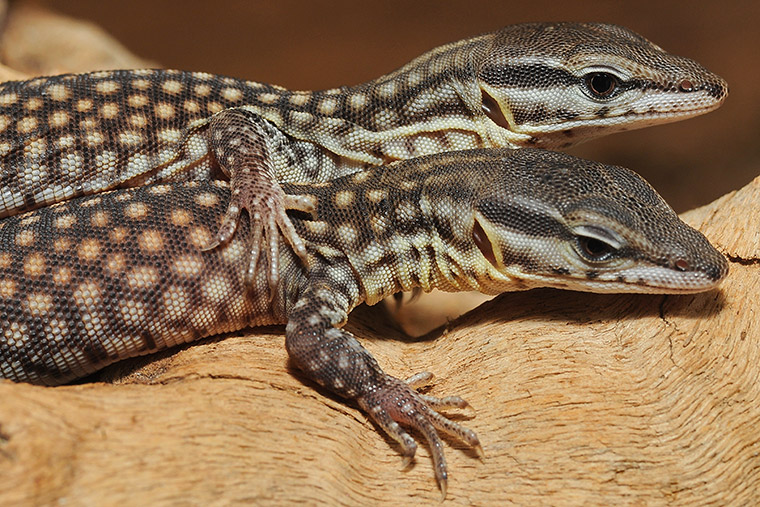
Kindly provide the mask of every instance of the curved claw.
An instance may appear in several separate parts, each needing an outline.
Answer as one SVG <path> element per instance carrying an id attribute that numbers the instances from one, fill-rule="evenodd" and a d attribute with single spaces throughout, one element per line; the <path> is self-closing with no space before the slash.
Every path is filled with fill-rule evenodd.
<path id="1" fill-rule="evenodd" d="M 424 436 L 429 445 L 437 482 L 444 498 L 447 490 L 448 472 L 441 439 L 437 433 L 440 431 L 453 436 L 464 442 L 469 446 L 482 451 L 478 437 L 472 430 L 466 428 L 438 413 L 432 408 L 469 407 L 466 401 L 457 396 L 439 398 L 418 394 L 414 388 L 425 384 L 432 378 L 432 374 L 424 372 L 408 378 L 408 383 L 389 376 L 386 383 L 358 399 L 359 404 L 385 432 L 400 444 L 405 466 L 410 462 L 416 452 L 416 444 L 406 431 L 401 428 L 400 423 L 413 428 Z"/>
<path id="2" fill-rule="evenodd" d="M 241 193 L 240 189 L 236 189 L 232 192 L 229 204 L 221 225 L 212 241 L 201 250 L 205 251 L 212 250 L 229 241 L 237 229 L 241 212 L 244 208 L 249 213 L 251 226 L 253 230 L 250 245 L 250 256 L 247 277 L 249 283 L 255 278 L 260 258 L 264 256 L 268 266 L 267 278 L 271 296 L 273 296 L 279 284 L 279 246 L 281 234 L 308 269 L 309 262 L 306 244 L 298 234 L 287 214 L 288 208 L 314 215 L 316 204 L 311 196 L 286 195 L 277 184 L 275 189 L 270 187 L 267 191 Z"/>

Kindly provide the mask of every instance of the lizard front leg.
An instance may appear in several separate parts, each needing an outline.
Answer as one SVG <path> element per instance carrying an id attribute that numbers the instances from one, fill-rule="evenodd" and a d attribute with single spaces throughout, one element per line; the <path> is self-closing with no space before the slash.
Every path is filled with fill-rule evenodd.
<path id="1" fill-rule="evenodd" d="M 247 279 L 252 280 L 262 253 L 266 256 L 268 268 L 268 282 L 273 294 L 279 283 L 279 236 L 280 232 L 307 267 L 308 263 L 305 244 L 296 231 L 287 215 L 288 208 L 312 214 L 316 206 L 308 197 L 286 195 L 279 184 L 272 161 L 270 145 L 267 134 L 262 126 L 263 119 L 254 113 L 239 108 L 231 108 L 218 113 L 210 120 L 208 133 L 213 153 L 222 170 L 229 176 L 232 190 L 228 207 L 219 230 L 213 240 L 204 250 L 210 250 L 230 240 L 236 230 L 241 211 L 245 209 L 249 213 L 252 230 L 251 255 Z"/>
<path id="2" fill-rule="evenodd" d="M 338 328 L 346 321 L 349 298 L 338 290 L 332 289 L 336 281 L 313 275 L 308 285 L 289 313 L 286 329 L 286 346 L 291 360 L 313 380 L 343 397 L 356 400 L 361 408 L 390 436 L 399 443 L 406 465 L 413 459 L 417 446 L 414 440 L 401 426 L 403 424 L 420 432 L 429 444 L 437 482 L 445 498 L 448 472 L 439 431 L 452 435 L 481 452 L 479 440 L 474 432 L 439 414 L 435 409 L 462 408 L 468 406 L 466 401 L 456 396 L 441 398 L 419 394 L 415 389 L 433 377 L 428 373 L 417 374 L 404 381 L 385 373 L 371 354 L 348 332 Z M 331 266 L 331 273 L 335 273 L 337 267 Z M 347 271 L 345 281 L 351 275 Z"/>

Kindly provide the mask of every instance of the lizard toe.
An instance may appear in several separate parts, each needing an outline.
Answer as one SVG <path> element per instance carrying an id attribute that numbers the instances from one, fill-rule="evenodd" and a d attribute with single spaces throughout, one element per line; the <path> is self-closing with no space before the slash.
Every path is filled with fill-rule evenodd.
<path id="1" fill-rule="evenodd" d="M 359 404 L 385 432 L 400 444 L 406 465 L 413 457 L 417 444 L 401 426 L 403 424 L 421 433 L 429 445 L 437 482 L 444 497 L 447 487 L 448 471 L 441 438 L 439 432 L 453 436 L 481 452 L 479 440 L 475 432 L 438 413 L 434 408 L 467 407 L 468 403 L 458 396 L 439 398 L 419 394 L 412 386 L 424 383 L 433 376 L 427 372 L 410 377 L 410 383 L 388 376 L 388 382 L 358 399 Z"/>

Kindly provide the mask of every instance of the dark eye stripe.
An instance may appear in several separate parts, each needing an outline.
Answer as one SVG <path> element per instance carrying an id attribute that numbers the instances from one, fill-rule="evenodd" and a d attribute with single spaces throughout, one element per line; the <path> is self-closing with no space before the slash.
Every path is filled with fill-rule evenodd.
<path id="1" fill-rule="evenodd" d="M 530 64 L 526 65 L 487 65 L 482 68 L 479 77 L 483 81 L 488 84 L 497 87 L 501 86 L 524 87 L 529 83 L 532 88 L 550 88 L 558 85 L 571 86 L 579 84 L 581 79 L 565 70 L 539 64 Z"/>
<path id="2" fill-rule="evenodd" d="M 534 211 L 517 205 L 491 200 L 483 200 L 478 205 L 478 209 L 486 219 L 494 223 L 527 236 L 538 237 L 549 237 L 559 239 L 567 239 L 573 236 L 565 225 L 552 216 Z"/>

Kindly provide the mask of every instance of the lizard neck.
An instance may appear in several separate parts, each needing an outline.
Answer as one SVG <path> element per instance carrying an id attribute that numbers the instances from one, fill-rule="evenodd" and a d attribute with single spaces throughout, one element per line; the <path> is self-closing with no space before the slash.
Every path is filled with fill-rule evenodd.
<path id="1" fill-rule="evenodd" d="M 477 76 L 480 63 L 486 56 L 492 43 L 492 36 L 484 35 L 436 48 L 392 72 L 366 83 L 317 91 L 293 91 L 267 86 L 266 92 L 253 100 L 255 111 L 293 138 L 317 143 L 342 158 L 367 165 L 377 165 L 442 152 L 493 146 L 521 147 L 530 136 L 513 132 L 498 125 L 488 118 L 482 106 L 482 95 Z M 290 112 L 282 114 L 286 104 Z"/>
<path id="2" fill-rule="evenodd" d="M 319 269 L 354 273 L 350 287 L 342 291 L 354 305 L 364 301 L 372 305 L 392 294 L 418 287 L 427 292 L 436 289 L 450 292 L 475 291 L 491 294 L 527 288 L 520 280 L 500 273 L 472 240 L 476 220 L 474 204 L 478 195 L 478 181 L 452 170 L 455 166 L 443 157 L 438 157 L 440 164 L 426 162 L 424 158 L 400 162 L 395 169 L 363 171 L 346 177 L 319 184 L 284 186 L 287 193 L 311 193 L 318 204 L 316 220 L 297 220 L 295 224 L 299 232 L 309 245 Z"/>

